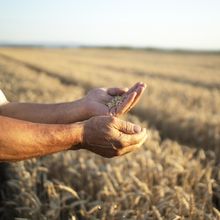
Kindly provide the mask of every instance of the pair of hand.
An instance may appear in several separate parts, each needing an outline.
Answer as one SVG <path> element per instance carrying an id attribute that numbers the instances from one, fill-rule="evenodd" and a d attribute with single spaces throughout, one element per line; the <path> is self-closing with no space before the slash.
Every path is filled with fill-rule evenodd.
<path id="1" fill-rule="evenodd" d="M 82 142 L 79 147 L 81 149 L 86 149 L 91 151 L 104 157 L 110 158 L 115 156 L 119 156 L 135 150 L 139 148 L 143 144 L 147 137 L 146 133 L 146 129 L 143 129 L 137 125 L 131 123 L 126 121 L 121 120 L 115 116 L 121 115 L 127 112 L 136 105 L 144 91 L 146 87 L 146 85 L 142 83 L 138 83 L 128 90 L 129 89 L 109 88 L 111 89 L 102 88 L 91 90 L 84 99 L 85 105 L 88 109 L 90 113 L 91 118 L 83 122 L 83 131 Z M 120 104 L 109 109 L 109 107 L 105 104 L 109 102 L 115 97 L 113 96 L 122 96 L 122 101 Z"/>

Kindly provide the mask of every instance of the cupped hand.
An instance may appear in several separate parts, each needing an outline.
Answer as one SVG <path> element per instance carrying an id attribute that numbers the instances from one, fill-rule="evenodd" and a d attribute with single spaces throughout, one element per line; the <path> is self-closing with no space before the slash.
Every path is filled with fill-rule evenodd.
<path id="1" fill-rule="evenodd" d="M 104 157 L 110 158 L 115 156 L 119 156 L 135 150 L 139 149 L 142 144 L 143 144 L 147 137 L 146 130 L 145 128 L 143 129 L 137 125 L 131 123 L 126 121 L 121 120 L 115 117 L 109 116 L 97 116 L 93 117 L 86 121 L 84 123 L 82 142 L 79 148 L 82 149 L 86 149 L 100 155 Z"/>
<path id="2" fill-rule="evenodd" d="M 102 115 L 106 115 L 119 116 L 127 112 L 137 104 L 143 93 L 147 86 L 143 83 L 139 82 L 129 89 L 125 88 L 99 88 L 91 90 L 84 98 L 84 102 L 87 109 L 88 109 L 88 113 L 90 117 L 95 116 Z M 116 96 L 121 96 L 122 100 L 119 105 L 110 108 L 106 105 Z"/>

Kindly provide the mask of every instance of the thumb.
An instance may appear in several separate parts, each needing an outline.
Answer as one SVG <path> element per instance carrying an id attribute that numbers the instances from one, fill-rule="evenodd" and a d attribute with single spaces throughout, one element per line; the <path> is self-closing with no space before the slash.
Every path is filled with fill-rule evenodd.
<path id="1" fill-rule="evenodd" d="M 138 125 L 125 121 L 121 120 L 118 120 L 117 126 L 118 130 L 126 134 L 131 134 L 140 133 L 142 130 L 142 128 Z"/>

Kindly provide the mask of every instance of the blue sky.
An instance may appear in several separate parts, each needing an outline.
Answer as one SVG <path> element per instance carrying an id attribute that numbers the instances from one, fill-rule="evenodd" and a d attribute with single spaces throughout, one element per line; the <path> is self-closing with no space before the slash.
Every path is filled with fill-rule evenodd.
<path id="1" fill-rule="evenodd" d="M 0 0 L 0 41 L 10 41 L 26 43 L 34 42 L 61 43 L 74 43 L 104 45 L 119 45 L 142 46 L 153 47 L 176 48 L 205 49 L 220 49 L 220 0 L 154 0 L 150 1 L 146 0 L 64 0 L 60 1 L 56 0 L 21 0 L 17 1 L 13 0 Z"/>

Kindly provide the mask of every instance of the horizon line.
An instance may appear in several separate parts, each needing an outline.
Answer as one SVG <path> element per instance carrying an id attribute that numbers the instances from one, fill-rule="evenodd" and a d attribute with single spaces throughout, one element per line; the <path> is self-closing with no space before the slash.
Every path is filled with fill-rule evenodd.
<path id="1" fill-rule="evenodd" d="M 220 48 L 218 49 L 207 49 L 189 48 L 175 47 L 145 46 L 139 46 L 129 45 L 117 44 L 113 45 L 107 44 L 100 44 L 84 43 L 64 42 L 35 42 L 26 42 L 6 41 L 0 41 L 0 47 L 10 47 L 23 48 L 21 47 L 30 48 L 90 48 L 109 49 L 113 49 L 134 50 L 145 50 L 150 51 L 171 52 L 181 52 L 202 53 L 220 53 Z"/>

